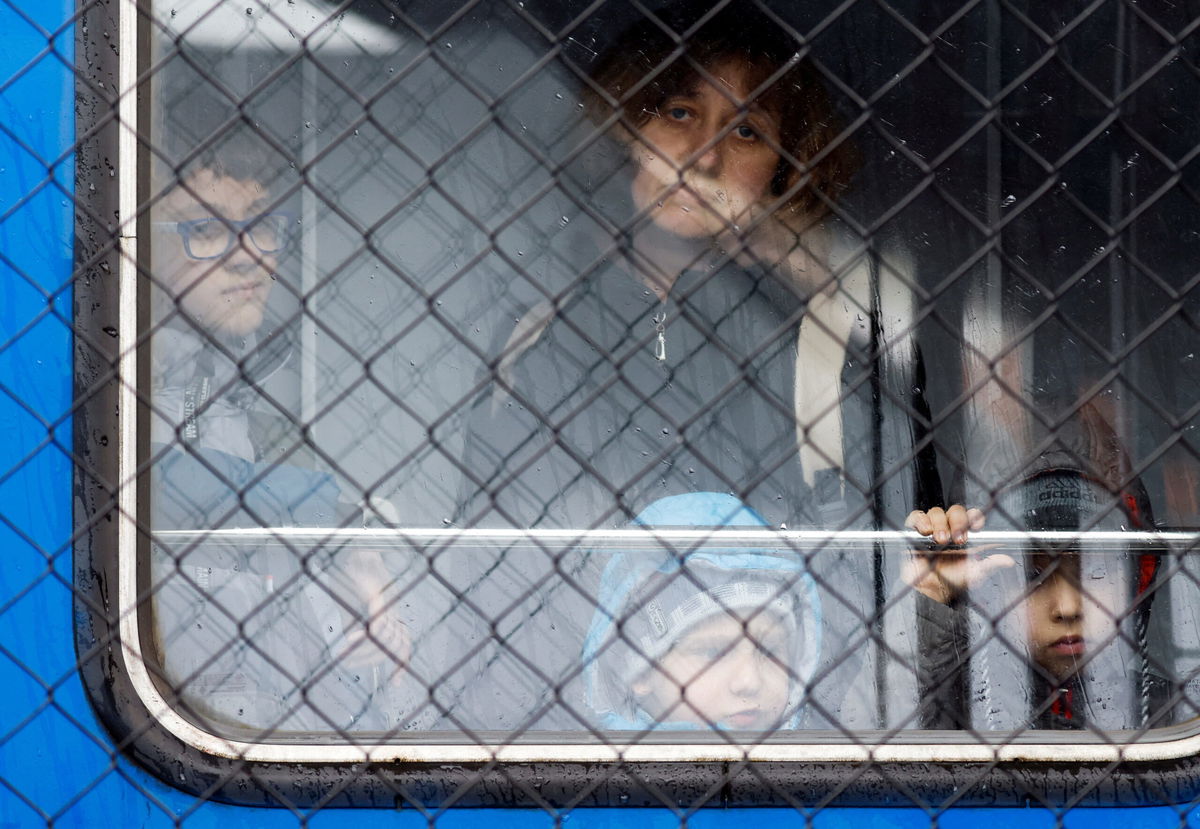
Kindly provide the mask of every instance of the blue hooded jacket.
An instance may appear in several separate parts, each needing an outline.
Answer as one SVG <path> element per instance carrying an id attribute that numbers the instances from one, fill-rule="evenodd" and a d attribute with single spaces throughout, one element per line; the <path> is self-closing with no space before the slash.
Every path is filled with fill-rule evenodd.
<path id="1" fill-rule="evenodd" d="M 745 624 L 760 614 L 772 614 L 787 621 L 789 632 L 786 654 L 770 654 L 782 662 L 789 678 L 788 700 L 779 725 L 794 729 L 802 712 L 805 688 L 819 662 L 822 623 L 820 602 L 815 585 L 798 556 L 753 549 L 719 549 L 706 547 L 679 555 L 621 553 L 611 558 L 603 573 L 594 617 L 583 647 L 583 676 L 587 703 L 602 728 L 613 730 L 696 730 L 695 722 L 660 721 L 644 709 L 631 687 L 684 636 L 703 622 L 728 614 Z M 731 495 L 703 491 L 659 499 L 638 515 L 635 524 L 657 528 L 746 528 L 767 527 L 766 521 Z"/>

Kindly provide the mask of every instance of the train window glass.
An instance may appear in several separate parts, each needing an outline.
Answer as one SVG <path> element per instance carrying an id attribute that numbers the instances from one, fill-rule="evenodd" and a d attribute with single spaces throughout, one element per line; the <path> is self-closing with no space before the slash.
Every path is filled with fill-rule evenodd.
<path id="1" fill-rule="evenodd" d="M 369 745 L 441 757 L 579 758 L 711 756 L 715 746 L 772 759 L 838 758 L 875 743 L 910 759 L 935 742 L 944 757 L 993 758 L 997 745 L 1077 745 L 1107 752 L 1140 734 L 1165 745 L 1188 737 L 1200 698 L 1193 532 L 1200 524 L 1193 428 L 1200 396 L 1192 266 L 1197 243 L 1196 114 L 1177 106 L 1198 83 L 1187 55 L 1167 61 L 1172 21 L 1106 7 L 1075 28 L 1048 9 L 1029 19 L 1001 4 L 849 7 L 828 18 L 806 3 L 508 4 L 237 4 L 195 0 L 151 4 L 137 212 L 142 309 L 134 452 L 142 542 L 120 552 L 132 572 L 146 694 L 193 732 L 270 751 Z"/>

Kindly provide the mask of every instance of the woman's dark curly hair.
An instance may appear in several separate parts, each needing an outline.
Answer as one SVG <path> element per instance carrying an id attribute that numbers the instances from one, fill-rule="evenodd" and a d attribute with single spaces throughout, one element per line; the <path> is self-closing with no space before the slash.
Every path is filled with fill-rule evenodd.
<path id="1" fill-rule="evenodd" d="M 781 197 L 795 189 L 783 206 L 804 216 L 818 217 L 827 211 L 827 200 L 833 200 L 847 187 L 857 165 L 857 157 L 845 137 L 818 72 L 809 60 L 799 56 L 800 44 L 751 2 L 732 1 L 710 17 L 695 32 L 690 31 L 715 4 L 714 0 L 687 0 L 670 4 L 656 14 L 675 34 L 668 33 L 659 22 L 646 18 L 623 32 L 600 58 L 591 74 L 593 86 L 585 91 L 590 116 L 598 123 L 609 123 L 614 112 L 619 115 L 619 129 L 634 137 L 669 97 L 693 91 L 716 65 L 733 62 L 745 68 L 748 85 L 759 90 L 756 102 L 779 119 L 781 159 L 770 189 L 773 196 Z"/>

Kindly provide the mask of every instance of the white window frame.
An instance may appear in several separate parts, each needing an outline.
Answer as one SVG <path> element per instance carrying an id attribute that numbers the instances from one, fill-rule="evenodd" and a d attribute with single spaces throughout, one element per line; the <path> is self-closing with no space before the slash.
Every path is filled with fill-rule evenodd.
<path id="1" fill-rule="evenodd" d="M 316 764 L 373 762 L 462 763 L 513 762 L 627 763 L 766 762 L 811 763 L 1016 763 L 1020 762 L 1087 763 L 1142 762 L 1172 760 L 1200 754 L 1200 719 L 1181 727 L 1157 729 L 1129 742 L 1105 742 L 1092 732 L 1027 732 L 1038 741 L 1008 741 L 1012 736 L 999 731 L 985 743 L 952 742 L 953 732 L 908 731 L 888 737 L 888 743 L 741 743 L 649 744 L 610 743 L 457 745 L 438 743 L 435 731 L 428 743 L 333 744 L 320 742 L 287 744 L 244 742 L 210 733 L 181 716 L 160 693 L 143 656 L 140 631 L 150 604 L 139 596 L 136 558 L 142 534 L 137 497 L 139 402 L 135 378 L 139 377 L 137 191 L 139 132 L 137 89 L 139 0 L 120 0 L 119 199 L 119 343 L 120 403 L 118 569 L 119 631 L 128 677 L 140 700 L 163 728 L 187 745 L 210 755 L 263 763 Z M 322 531 L 321 539 L 384 540 L 402 531 L 405 536 L 463 537 L 473 531 L 435 529 Z M 1151 541 L 1179 549 L 1194 549 L 1199 536 L 1188 533 L 1109 533 L 1124 542 Z M 806 535 L 828 539 L 823 533 L 749 531 L 729 533 L 729 541 L 804 543 Z M 537 531 L 542 539 L 571 538 L 581 542 L 611 540 L 624 532 L 645 539 L 644 531 Z M 895 533 L 843 533 L 838 537 L 866 542 Z M 302 541 L 306 530 L 272 529 L 270 535 Z M 671 532 L 656 531 L 655 538 L 670 538 Z M 214 531 L 216 537 L 240 530 Z M 1163 739 L 1147 739 L 1158 732 Z M 492 538 L 500 533 L 480 532 Z"/>

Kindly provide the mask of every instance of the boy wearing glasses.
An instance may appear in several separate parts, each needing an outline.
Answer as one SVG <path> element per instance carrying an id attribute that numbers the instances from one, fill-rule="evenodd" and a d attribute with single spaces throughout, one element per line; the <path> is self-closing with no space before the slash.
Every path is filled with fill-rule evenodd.
<path id="1" fill-rule="evenodd" d="M 276 211 L 266 190 L 256 179 L 240 177 L 216 164 L 198 169 L 171 191 L 160 205 L 166 221 L 155 221 L 156 230 L 175 231 L 179 238 L 159 237 L 155 242 L 166 247 L 155 270 L 164 287 L 174 296 L 182 312 L 219 337 L 243 338 L 257 330 L 262 323 L 278 258 L 290 241 L 294 219 L 284 212 Z"/>
<path id="2" fill-rule="evenodd" d="M 155 205 L 151 244 L 155 301 L 152 359 L 154 411 L 152 441 L 168 445 L 181 440 L 192 446 L 210 448 L 253 462 L 273 458 L 291 423 L 276 408 L 265 404 L 255 391 L 289 366 L 293 352 L 291 332 L 264 327 L 277 269 L 294 236 L 295 218 L 280 210 L 268 187 L 269 155 L 250 141 L 229 150 L 209 153 L 193 164 Z"/>
<path id="3" fill-rule="evenodd" d="M 352 519 L 353 508 L 341 502 L 337 481 L 317 464 L 307 446 L 288 392 L 294 350 L 288 325 L 272 325 L 268 304 L 281 262 L 294 238 L 295 218 L 281 209 L 270 188 L 281 160 L 249 141 L 200 157 L 156 203 L 151 241 L 155 298 L 152 343 L 152 528 L 156 535 L 151 567 L 161 672 L 176 696 L 173 702 L 218 731 L 235 725 L 268 734 L 279 731 L 384 730 L 395 726 L 396 709 L 410 707 L 396 697 L 398 677 L 411 652 L 406 624 L 383 596 L 389 579 L 377 552 L 362 550 L 325 550 L 274 538 L 275 528 L 340 527 Z M 242 539 L 195 535 L 223 529 L 260 530 Z"/>

